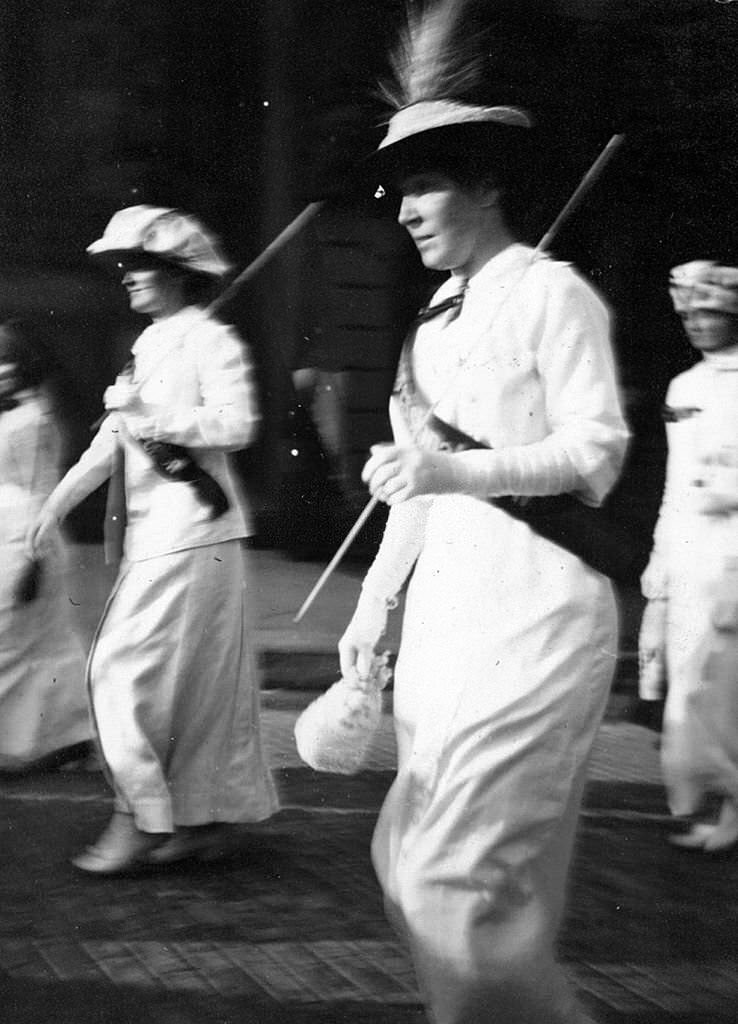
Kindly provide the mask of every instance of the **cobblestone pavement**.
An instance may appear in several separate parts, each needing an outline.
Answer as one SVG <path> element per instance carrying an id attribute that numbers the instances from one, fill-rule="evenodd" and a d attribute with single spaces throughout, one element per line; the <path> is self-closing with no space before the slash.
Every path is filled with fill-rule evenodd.
<path id="1" fill-rule="evenodd" d="M 291 732 L 297 711 L 307 694 L 264 692 L 264 727 L 269 755 L 280 785 L 284 809 L 271 820 L 244 832 L 242 845 L 226 860 L 107 880 L 79 877 L 68 858 L 95 835 L 109 815 L 109 794 L 99 774 L 61 772 L 6 778 L 0 783 L 0 821 L 2 858 L 0 932 L 0 1020 L 19 1024 L 237 1024 L 422 1024 L 424 1019 L 408 957 L 386 922 L 367 851 L 377 810 L 392 777 L 394 746 L 388 714 L 365 771 L 351 778 L 319 775 L 300 765 Z M 658 753 L 654 733 L 614 718 L 603 725 L 594 754 L 571 885 L 570 909 L 562 935 L 562 955 L 587 1004 L 604 1024 L 713 1024 L 735 1020 L 738 973 L 735 957 L 738 856 L 734 853 L 709 859 L 672 848 L 664 840 L 670 824 L 658 778 Z"/>

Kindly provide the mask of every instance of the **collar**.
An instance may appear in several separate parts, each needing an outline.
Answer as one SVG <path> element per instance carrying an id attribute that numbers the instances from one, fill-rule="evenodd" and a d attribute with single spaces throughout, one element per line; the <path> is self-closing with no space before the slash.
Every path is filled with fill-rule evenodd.
<path id="1" fill-rule="evenodd" d="M 719 371 L 738 371 L 738 345 L 716 352 L 703 353 L 703 358 L 706 364 L 712 369 Z"/>
<path id="2" fill-rule="evenodd" d="M 531 263 L 534 250 L 531 246 L 515 241 L 487 261 L 466 283 L 465 303 L 476 295 L 486 295 L 491 284 L 513 272 L 524 273 Z M 436 292 L 433 302 L 439 301 L 459 292 L 466 282 L 459 276 L 452 273 Z M 545 254 L 541 254 L 538 259 L 547 258 Z"/>
<path id="3" fill-rule="evenodd" d="M 489 284 L 499 278 L 505 276 L 515 270 L 525 270 L 530 263 L 534 250 L 529 246 L 515 241 L 485 263 L 468 281 L 468 288 L 470 293 L 486 291 Z"/>
<path id="4" fill-rule="evenodd" d="M 208 316 L 203 307 L 195 306 L 187 306 L 168 317 L 151 323 L 139 336 L 134 343 L 131 350 L 133 355 L 137 356 L 143 348 L 147 348 L 158 341 L 175 343 L 181 338 L 184 332 L 188 331 Z"/>

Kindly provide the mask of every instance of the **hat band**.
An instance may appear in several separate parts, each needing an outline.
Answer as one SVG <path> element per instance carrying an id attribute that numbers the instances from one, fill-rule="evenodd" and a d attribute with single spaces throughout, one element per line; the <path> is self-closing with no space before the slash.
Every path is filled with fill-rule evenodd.
<path id="1" fill-rule="evenodd" d="M 467 104 L 451 100 L 428 100 L 415 103 L 403 108 L 393 115 L 389 122 L 387 134 L 379 145 L 380 150 L 414 135 L 433 129 L 463 124 L 497 123 L 503 125 L 527 128 L 531 127 L 530 117 L 520 108 L 504 106 L 485 107 Z"/>

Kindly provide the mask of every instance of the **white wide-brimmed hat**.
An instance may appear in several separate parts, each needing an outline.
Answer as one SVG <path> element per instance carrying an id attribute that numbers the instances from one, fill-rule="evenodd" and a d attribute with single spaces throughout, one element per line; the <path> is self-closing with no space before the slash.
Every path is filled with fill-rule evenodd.
<path id="1" fill-rule="evenodd" d="M 233 268 L 221 250 L 219 239 L 195 217 L 176 209 L 141 205 L 121 209 L 113 215 L 102 236 L 87 248 L 88 254 L 116 264 L 123 268 L 143 259 L 159 262 L 208 277 L 222 277 Z"/>
<path id="2" fill-rule="evenodd" d="M 531 142 L 532 119 L 524 109 L 511 106 L 482 106 L 451 99 L 421 100 L 400 109 L 388 120 L 386 133 L 371 160 L 376 168 L 392 174 L 403 173 L 429 162 L 470 164 L 480 157 L 500 161 L 512 159 L 515 152 Z"/>
<path id="3" fill-rule="evenodd" d="M 392 112 L 387 121 L 387 131 L 373 158 L 374 165 L 389 172 L 402 174 L 422 168 L 423 163 L 463 164 L 465 158 L 474 163 L 489 157 L 496 165 L 508 148 L 524 147 L 530 143 L 532 120 L 528 111 L 516 103 L 521 91 L 512 85 L 501 66 L 495 88 L 487 81 L 491 67 L 503 54 L 500 43 L 494 44 L 490 36 L 495 20 L 491 13 L 486 27 L 470 16 L 467 0 L 430 0 L 417 7 L 408 7 L 404 24 L 389 58 L 391 77 L 379 87 Z M 510 105 L 502 100 L 502 95 L 514 101 Z M 497 59 L 491 56 L 490 45 L 498 55 Z"/>

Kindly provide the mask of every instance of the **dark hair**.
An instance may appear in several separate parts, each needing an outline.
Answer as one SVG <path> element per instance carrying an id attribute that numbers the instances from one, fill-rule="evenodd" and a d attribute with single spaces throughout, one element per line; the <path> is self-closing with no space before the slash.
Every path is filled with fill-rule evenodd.
<path id="1" fill-rule="evenodd" d="M 179 275 L 183 283 L 183 292 L 185 301 L 189 305 L 195 305 L 204 307 L 210 304 L 218 293 L 221 285 L 220 279 L 208 275 L 196 273 L 189 271 L 182 271 Z"/>
<path id="2" fill-rule="evenodd" d="M 536 146 L 534 142 L 534 130 L 488 123 L 453 125 L 427 130 L 389 147 L 385 157 L 380 150 L 379 157 L 385 166 L 390 180 L 396 186 L 405 178 L 423 171 L 436 171 L 444 174 L 464 189 L 487 183 L 500 190 L 500 207 L 506 223 L 511 230 L 523 237 L 531 233 L 530 213 L 536 196 Z"/>

